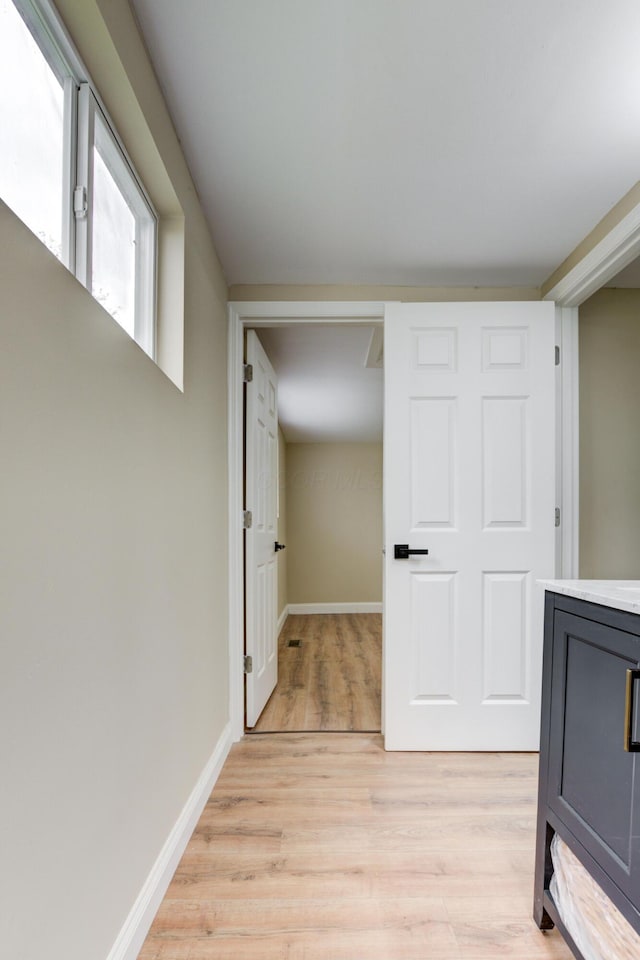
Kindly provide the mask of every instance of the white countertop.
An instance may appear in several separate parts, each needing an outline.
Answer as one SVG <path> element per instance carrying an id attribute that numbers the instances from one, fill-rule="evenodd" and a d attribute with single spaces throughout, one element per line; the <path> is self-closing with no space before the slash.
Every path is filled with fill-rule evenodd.
<path id="1" fill-rule="evenodd" d="M 640 614 L 640 580 L 542 580 L 539 581 L 546 590 L 630 612 Z"/>

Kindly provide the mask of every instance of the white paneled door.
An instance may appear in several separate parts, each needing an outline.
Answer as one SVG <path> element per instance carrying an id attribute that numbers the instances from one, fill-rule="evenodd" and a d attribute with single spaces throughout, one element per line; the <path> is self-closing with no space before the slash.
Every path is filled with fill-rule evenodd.
<path id="1" fill-rule="evenodd" d="M 534 303 L 389 304 L 385 316 L 385 739 L 386 749 L 429 750 L 538 750 L 542 648 L 542 601 L 536 579 L 555 576 L 555 395 L 554 304 Z M 395 559 L 396 545 L 426 552 Z"/>
<path id="2" fill-rule="evenodd" d="M 277 553 L 275 547 L 277 539 L 277 465 L 278 451 L 277 378 L 254 330 L 247 331 L 247 362 L 252 368 L 252 377 L 246 388 L 246 507 L 251 513 L 251 523 L 247 530 L 245 543 L 246 607 L 245 653 L 251 661 L 246 673 L 246 725 L 251 728 L 255 725 L 277 682 L 278 659 L 277 654 Z"/>

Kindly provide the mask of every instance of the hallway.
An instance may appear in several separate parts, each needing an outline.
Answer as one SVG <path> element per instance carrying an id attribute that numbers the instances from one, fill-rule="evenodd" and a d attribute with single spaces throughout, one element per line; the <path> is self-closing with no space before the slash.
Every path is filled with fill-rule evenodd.
<path id="1" fill-rule="evenodd" d="M 381 642 L 382 614 L 360 614 L 289 615 L 279 637 L 278 685 L 251 733 L 318 731 L 380 732 L 381 726 Z"/>
<path id="2" fill-rule="evenodd" d="M 530 754 L 453 754 L 385 753 L 379 734 L 322 734 L 246 736 L 232 751 L 184 855 L 138 960 L 499 960 L 571 960 L 569 950 L 555 931 L 543 935 L 531 920 L 537 756 Z"/>

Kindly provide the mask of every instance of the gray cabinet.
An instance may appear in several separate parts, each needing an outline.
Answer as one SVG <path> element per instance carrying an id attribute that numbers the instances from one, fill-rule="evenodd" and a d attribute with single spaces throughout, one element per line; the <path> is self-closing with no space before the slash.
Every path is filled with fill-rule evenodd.
<path id="1" fill-rule="evenodd" d="M 640 720 L 633 699 L 640 700 L 640 686 L 634 672 L 640 663 L 640 616 L 548 592 L 546 597 L 538 827 L 534 916 L 542 929 L 558 924 L 577 957 L 581 956 L 560 922 L 548 889 L 551 872 L 549 844 L 557 831 L 636 930 L 640 931 L 640 754 L 633 749 L 640 736 Z"/>

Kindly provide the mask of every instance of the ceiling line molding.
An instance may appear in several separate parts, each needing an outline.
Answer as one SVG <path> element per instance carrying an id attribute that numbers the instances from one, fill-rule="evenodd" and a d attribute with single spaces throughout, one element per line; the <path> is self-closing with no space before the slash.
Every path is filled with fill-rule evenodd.
<path id="1" fill-rule="evenodd" d="M 355 323 L 370 323 L 383 321 L 386 301 L 368 301 L 364 302 L 346 301 L 275 301 L 271 302 L 259 301 L 230 301 L 229 306 L 237 322 L 250 321 L 253 326 L 258 326 L 262 320 L 264 325 L 276 326 L 280 323 L 284 324 L 295 323 L 316 323 L 320 321 Z"/>
<path id="2" fill-rule="evenodd" d="M 229 302 L 260 302 L 264 301 L 307 302 L 312 301 L 329 302 L 333 301 L 366 302 L 376 301 L 391 302 L 514 301 L 540 300 L 540 286 L 445 286 L 364 284 L 251 284 L 237 283 L 229 286 Z"/>
<path id="3" fill-rule="evenodd" d="M 640 204 L 638 204 L 591 250 L 557 283 L 544 296 L 544 300 L 553 300 L 561 306 L 568 307 L 578 306 L 636 258 L 640 253 Z"/>

